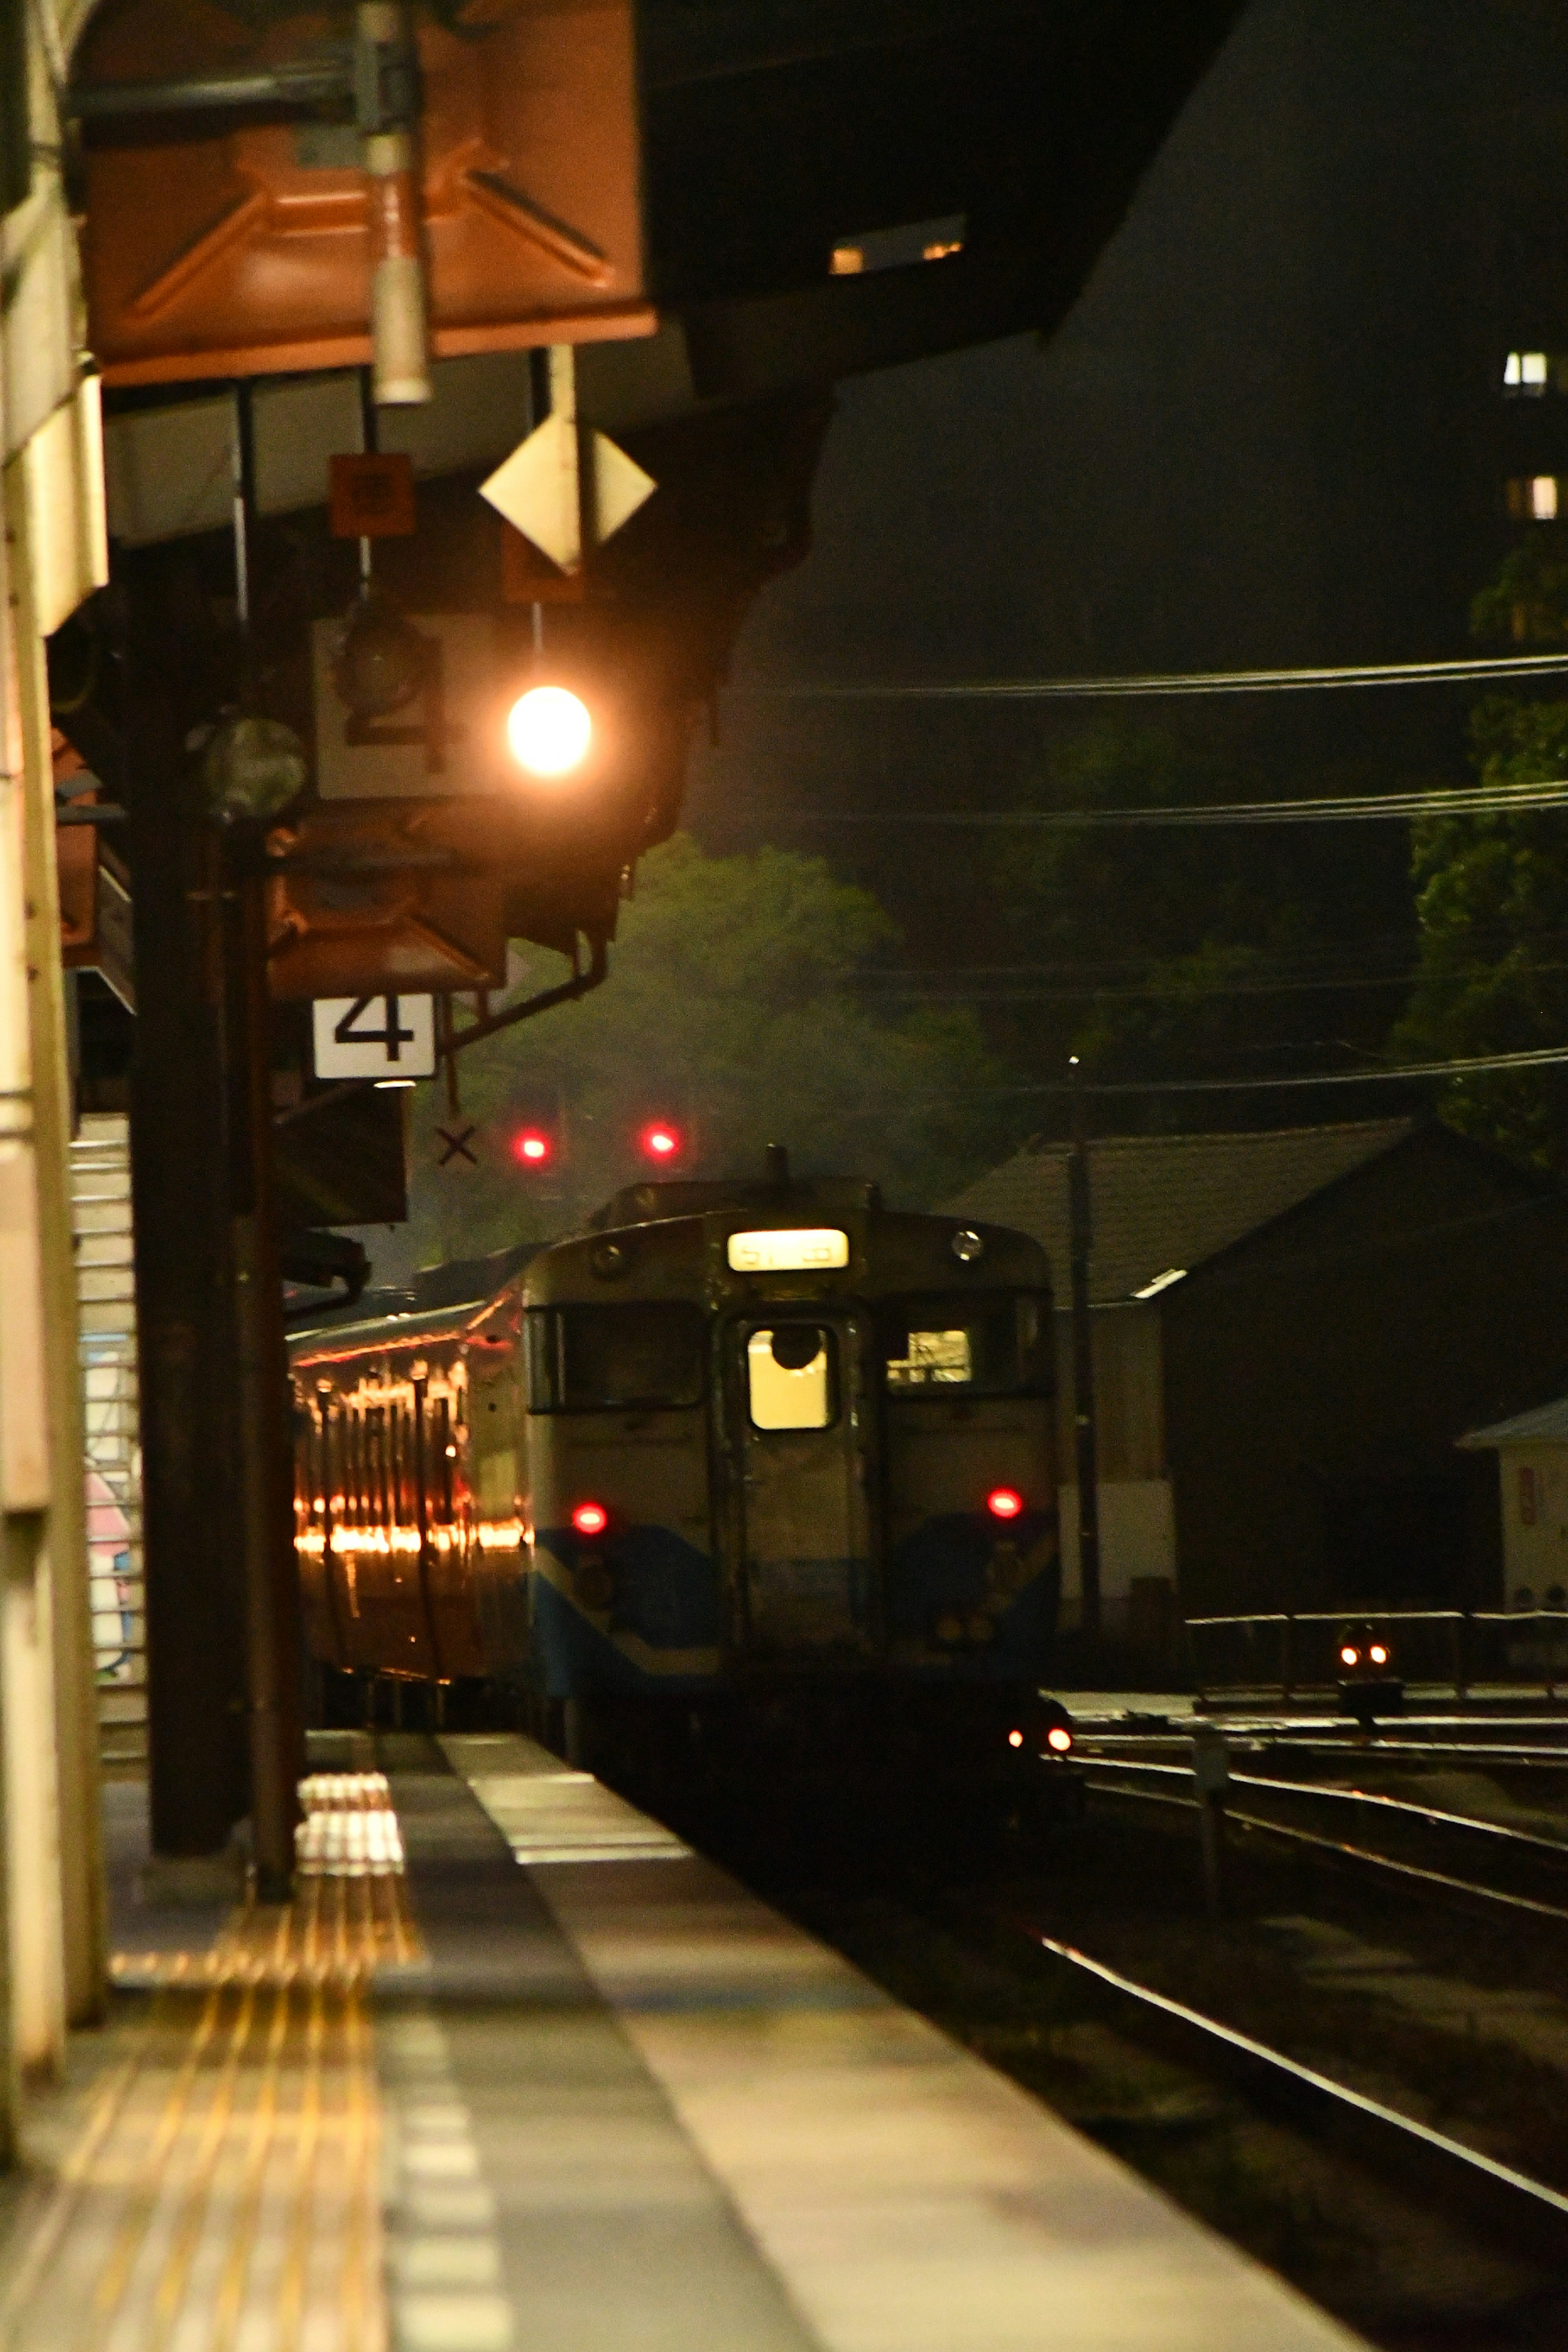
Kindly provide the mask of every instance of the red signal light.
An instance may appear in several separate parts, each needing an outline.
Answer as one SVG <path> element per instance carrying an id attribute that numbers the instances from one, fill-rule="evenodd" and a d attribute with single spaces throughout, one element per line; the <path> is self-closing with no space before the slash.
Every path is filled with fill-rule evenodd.
<path id="1" fill-rule="evenodd" d="M 571 1514 L 571 1522 L 574 1528 L 579 1535 L 589 1538 L 596 1538 L 605 1532 L 608 1524 L 608 1513 L 604 1506 L 595 1501 L 586 1500 L 575 1506 Z"/>
<path id="2" fill-rule="evenodd" d="M 646 1155 L 657 1161 L 667 1162 L 679 1153 L 681 1144 L 680 1131 L 671 1123 L 665 1121 L 653 1121 L 643 1128 L 639 1139 L 641 1149 Z"/>
<path id="3" fill-rule="evenodd" d="M 537 1129 L 525 1129 L 515 1137 L 512 1149 L 514 1156 L 521 1165 L 532 1168 L 542 1166 L 550 1160 L 552 1147 L 549 1137 Z"/>
<path id="4" fill-rule="evenodd" d="M 986 1498 L 986 1509 L 995 1519 L 1010 1521 L 1019 1517 L 1025 1508 L 1023 1497 L 1016 1490 L 1004 1486 L 992 1490 Z"/>

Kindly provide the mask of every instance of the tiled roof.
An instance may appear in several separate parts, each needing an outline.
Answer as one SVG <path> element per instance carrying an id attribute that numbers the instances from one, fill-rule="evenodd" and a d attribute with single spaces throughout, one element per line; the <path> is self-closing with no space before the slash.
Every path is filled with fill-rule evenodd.
<path id="1" fill-rule="evenodd" d="M 1508 1444 L 1542 1440 L 1568 1441 L 1568 1396 L 1500 1422 L 1470 1432 L 1458 1441 L 1462 1447 L 1482 1449 Z"/>
<path id="2" fill-rule="evenodd" d="M 1100 1304 L 1126 1299 L 1173 1271 L 1190 1272 L 1226 1246 L 1401 1141 L 1411 1132 L 1413 1121 L 1399 1119 L 1252 1133 L 1098 1139 L 1089 1145 L 1094 1242 L 1090 1272 L 1091 1297 Z M 1068 1146 L 1055 1144 L 1020 1153 L 973 1184 L 950 1205 L 948 1213 L 1014 1227 L 1040 1240 L 1049 1255 L 1058 1291 L 1065 1294 L 1069 1259 Z"/>

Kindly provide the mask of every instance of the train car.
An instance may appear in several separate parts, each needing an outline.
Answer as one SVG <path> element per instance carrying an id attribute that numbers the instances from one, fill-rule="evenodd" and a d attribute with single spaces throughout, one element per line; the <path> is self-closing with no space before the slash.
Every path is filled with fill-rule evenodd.
<path id="1" fill-rule="evenodd" d="M 1034 1241 L 1005 1229 L 887 1210 L 869 1182 L 792 1182 L 776 1168 L 767 1182 L 641 1184 L 616 1197 L 583 1233 L 542 1250 L 492 1295 L 462 1307 L 311 1335 L 295 1349 L 300 1553 L 311 1652 L 327 1665 L 440 1680 L 476 1676 L 521 1684 L 574 1755 L 598 1764 L 639 1743 L 717 1742 L 758 1762 L 840 1769 L 846 1748 L 889 1771 L 981 1768 L 1044 1738 L 1037 1695 L 1054 1632 L 1059 1588 L 1048 1267 Z"/>

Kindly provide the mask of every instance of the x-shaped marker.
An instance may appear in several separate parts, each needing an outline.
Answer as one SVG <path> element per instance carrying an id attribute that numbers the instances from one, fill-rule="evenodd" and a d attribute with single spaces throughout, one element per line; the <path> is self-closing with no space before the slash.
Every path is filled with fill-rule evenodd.
<path id="1" fill-rule="evenodd" d="M 459 1157 L 477 1168 L 477 1157 L 468 1147 L 468 1141 L 478 1130 L 473 1124 L 455 1131 L 437 1127 L 437 1133 L 446 1147 L 440 1154 L 437 1166 L 444 1167 Z"/>

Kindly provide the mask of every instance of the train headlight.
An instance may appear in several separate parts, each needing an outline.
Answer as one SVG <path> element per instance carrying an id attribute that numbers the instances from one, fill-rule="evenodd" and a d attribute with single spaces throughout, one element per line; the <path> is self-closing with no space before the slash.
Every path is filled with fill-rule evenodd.
<path id="1" fill-rule="evenodd" d="M 1380 1666 L 1387 1665 L 1389 1660 L 1389 1652 L 1383 1643 L 1373 1643 L 1369 1650 L 1369 1659 L 1374 1664 Z"/>
<path id="2" fill-rule="evenodd" d="M 1058 1723 L 1051 1726 L 1046 1735 L 1047 1746 L 1056 1755 L 1064 1756 L 1070 1752 L 1073 1745 L 1073 1734 L 1065 1725 Z"/>
<path id="3" fill-rule="evenodd" d="M 1354 1668 L 1360 1662 L 1360 1652 L 1354 1647 L 1347 1643 L 1340 1649 L 1340 1662 L 1348 1668 Z"/>
<path id="4" fill-rule="evenodd" d="M 1024 1744 L 1024 1734 L 1021 1729 L 1014 1728 L 1007 1735 L 1008 1745 L 1015 1749 L 1021 1748 Z"/>

